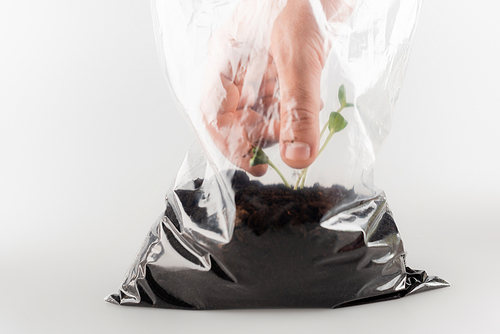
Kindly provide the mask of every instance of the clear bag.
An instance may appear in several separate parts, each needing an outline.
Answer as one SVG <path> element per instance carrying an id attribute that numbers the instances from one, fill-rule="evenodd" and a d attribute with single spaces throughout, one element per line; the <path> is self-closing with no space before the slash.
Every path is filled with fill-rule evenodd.
<path id="1" fill-rule="evenodd" d="M 420 7 L 420 0 L 152 0 L 157 41 L 167 77 L 180 110 L 187 115 L 199 141 L 188 152 L 168 195 L 166 211 L 152 227 L 118 294 L 107 297 L 108 301 L 118 304 L 193 309 L 303 307 L 338 307 L 400 297 L 416 292 L 448 286 L 446 281 L 406 267 L 403 244 L 383 192 L 373 185 L 373 169 L 377 151 L 390 130 L 392 115 L 402 83 Z M 289 145 L 302 149 L 299 121 L 304 100 L 319 111 L 312 136 L 319 135 L 318 145 L 307 148 L 318 157 L 308 168 L 292 169 L 286 151 Z M 307 58 L 309 42 L 313 38 L 321 67 L 318 72 L 317 59 Z M 300 69 L 289 74 L 292 65 Z M 282 46 L 295 45 L 295 50 Z M 294 93 L 307 92 L 301 97 Z"/>

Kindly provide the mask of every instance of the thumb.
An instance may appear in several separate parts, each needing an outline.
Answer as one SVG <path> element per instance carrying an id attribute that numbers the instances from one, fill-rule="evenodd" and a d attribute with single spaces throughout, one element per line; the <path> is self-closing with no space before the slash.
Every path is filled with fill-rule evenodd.
<path id="1" fill-rule="evenodd" d="M 280 152 L 283 161 L 292 168 L 305 168 L 312 164 L 317 157 L 320 139 L 319 122 L 319 113 L 322 107 L 320 92 L 321 74 L 323 63 L 320 55 L 313 48 L 308 49 L 301 45 L 302 49 L 292 48 L 287 48 L 290 52 L 285 55 L 279 53 L 275 59 L 279 80 L 281 100 L 280 109 Z"/>

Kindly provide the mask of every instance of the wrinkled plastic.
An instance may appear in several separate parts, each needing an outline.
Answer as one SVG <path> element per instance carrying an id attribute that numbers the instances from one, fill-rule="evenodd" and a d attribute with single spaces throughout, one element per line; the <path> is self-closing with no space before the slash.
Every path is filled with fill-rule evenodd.
<path id="1" fill-rule="evenodd" d="M 448 286 L 447 281 L 407 268 L 402 241 L 383 192 L 373 185 L 373 169 L 376 153 L 389 131 L 393 112 L 402 82 L 420 6 L 420 0 L 375 0 L 341 1 L 331 16 L 326 14 L 319 0 L 309 1 L 327 57 L 321 75 L 321 101 L 320 124 L 329 133 L 333 111 L 341 111 L 342 121 L 328 144 L 307 171 L 292 169 L 282 162 L 277 142 L 280 138 L 275 123 L 280 121 L 280 108 L 289 108 L 282 104 L 279 78 L 269 81 L 274 25 L 287 4 L 287 0 L 152 0 L 159 49 L 170 85 L 182 111 L 186 113 L 199 139 L 198 143 L 189 151 L 167 196 L 167 209 L 152 228 L 122 285 L 119 294 L 108 296 L 107 301 L 119 304 L 189 309 L 304 307 L 338 307 L 402 297 L 417 292 Z M 234 127 L 225 128 L 221 118 L 230 99 L 227 83 L 237 85 L 240 94 L 237 111 L 258 119 L 255 133 L 245 132 L 251 145 L 247 156 L 241 153 L 238 138 L 232 136 Z M 257 154 L 256 148 L 261 148 L 295 190 L 285 187 L 279 174 L 269 168 L 265 176 L 255 177 L 241 170 L 252 156 Z M 270 92 L 268 103 L 257 102 L 263 90 Z M 271 195 L 276 190 L 291 200 L 283 202 Z M 222 142 L 218 135 L 227 130 L 231 135 Z"/>

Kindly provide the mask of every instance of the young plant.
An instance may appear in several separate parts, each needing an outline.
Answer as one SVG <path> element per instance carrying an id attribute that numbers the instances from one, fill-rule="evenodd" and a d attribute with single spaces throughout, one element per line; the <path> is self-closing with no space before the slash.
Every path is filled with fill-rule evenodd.
<path id="1" fill-rule="evenodd" d="M 250 166 L 254 166 L 262 164 L 267 164 L 273 168 L 279 175 L 287 187 L 290 187 L 290 185 L 279 169 L 271 162 L 269 158 L 265 153 L 260 147 L 254 147 L 252 150 L 253 156 L 251 160 L 250 161 Z"/>
<path id="2" fill-rule="evenodd" d="M 339 132 L 345 128 L 348 123 L 345 119 L 340 113 L 345 108 L 355 106 L 351 103 L 347 103 L 346 98 L 345 85 L 340 85 L 338 92 L 338 97 L 340 105 L 339 110 L 330 112 L 329 120 L 324 126 L 320 134 L 320 139 L 324 134 L 327 130 L 329 131 L 326 139 L 319 151 L 317 158 L 324 151 L 334 134 Z M 303 189 L 308 170 L 308 167 L 302 170 L 297 179 L 294 189 L 298 189 L 300 183 L 300 188 Z"/>
<path id="3" fill-rule="evenodd" d="M 348 123 L 340 113 L 345 108 L 355 106 L 351 103 L 347 103 L 346 98 L 345 85 L 340 85 L 338 92 L 338 98 L 340 105 L 339 109 L 330 113 L 329 119 L 322 129 L 320 136 L 321 139 L 328 129 L 328 133 L 326 139 L 320 149 L 317 158 L 324 151 L 334 134 L 340 132 L 346 127 Z M 283 175 L 276 166 L 272 163 L 268 157 L 260 147 L 256 147 L 252 150 L 253 154 L 253 157 L 250 161 L 250 166 L 253 166 L 261 164 L 267 164 L 273 168 L 280 176 L 287 187 L 291 187 Z M 303 190 L 308 170 L 308 166 L 301 171 L 293 188 L 296 190 L 300 187 Z"/>

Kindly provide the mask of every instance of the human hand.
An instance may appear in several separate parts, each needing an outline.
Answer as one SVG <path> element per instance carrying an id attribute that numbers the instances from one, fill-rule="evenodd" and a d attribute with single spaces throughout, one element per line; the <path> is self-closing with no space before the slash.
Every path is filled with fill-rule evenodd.
<path id="1" fill-rule="evenodd" d="M 307 168 L 317 157 L 319 146 L 319 113 L 322 108 L 320 93 L 321 73 L 328 55 L 329 46 L 320 30 L 312 8 L 308 0 L 246 0 L 238 5 L 229 23 L 214 34 L 211 41 L 207 77 L 202 103 L 203 118 L 210 136 L 223 155 L 236 165 L 256 176 L 263 175 L 267 170 L 267 165 L 250 166 L 251 151 L 254 146 L 265 147 L 279 142 L 281 158 L 289 166 L 295 168 Z M 326 17 L 341 20 L 352 8 L 342 0 L 322 0 Z"/>

